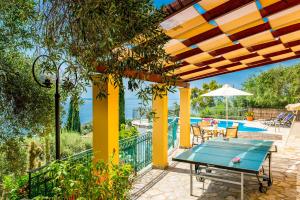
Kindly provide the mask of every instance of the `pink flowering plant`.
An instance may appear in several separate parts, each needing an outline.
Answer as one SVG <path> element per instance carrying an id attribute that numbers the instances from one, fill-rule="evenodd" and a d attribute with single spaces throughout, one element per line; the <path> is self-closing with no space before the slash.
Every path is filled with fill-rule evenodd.
<path id="1" fill-rule="evenodd" d="M 213 119 L 212 121 L 211 119 L 211 125 L 217 125 L 219 123 L 218 120 Z"/>
<path id="2" fill-rule="evenodd" d="M 208 121 L 210 122 L 214 119 L 212 118 L 203 118 L 203 121 Z"/>

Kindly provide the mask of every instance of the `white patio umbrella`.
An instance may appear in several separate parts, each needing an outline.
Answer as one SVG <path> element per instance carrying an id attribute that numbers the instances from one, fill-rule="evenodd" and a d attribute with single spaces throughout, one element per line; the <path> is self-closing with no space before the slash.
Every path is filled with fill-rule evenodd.
<path id="1" fill-rule="evenodd" d="M 207 93 L 200 96 L 204 96 L 209 97 L 207 96 L 214 97 L 221 96 L 225 97 L 226 107 L 226 120 L 228 120 L 228 97 L 233 96 L 246 96 L 253 95 L 253 94 L 242 91 L 229 86 L 230 85 L 226 84 L 222 86 L 222 87 Z"/>
<path id="2" fill-rule="evenodd" d="M 300 103 L 295 103 L 297 104 L 289 104 L 286 106 L 284 107 L 289 111 L 293 111 L 298 112 L 300 109 Z"/>

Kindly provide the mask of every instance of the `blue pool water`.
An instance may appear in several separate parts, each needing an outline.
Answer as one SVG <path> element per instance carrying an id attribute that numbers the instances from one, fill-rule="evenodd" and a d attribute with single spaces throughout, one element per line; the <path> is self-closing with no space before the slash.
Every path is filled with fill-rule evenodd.
<path id="1" fill-rule="evenodd" d="M 238 131 L 245 132 L 259 132 L 266 131 L 266 129 L 259 128 L 255 127 L 251 127 L 245 126 L 246 125 L 242 122 L 238 122 L 239 124 Z M 227 124 L 226 126 L 226 121 L 224 120 L 220 120 L 218 124 L 218 127 L 226 128 Z M 201 121 L 202 121 L 202 119 L 196 118 L 191 118 L 191 124 L 197 123 Z M 228 123 L 228 127 L 231 127 L 233 123 L 234 122 L 229 120 Z"/>

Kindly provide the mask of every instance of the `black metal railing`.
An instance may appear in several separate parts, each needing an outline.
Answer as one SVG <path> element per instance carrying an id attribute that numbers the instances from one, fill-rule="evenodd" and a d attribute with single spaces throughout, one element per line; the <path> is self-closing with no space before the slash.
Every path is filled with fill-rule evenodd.
<path id="1" fill-rule="evenodd" d="M 140 136 L 124 139 L 119 141 L 120 153 L 120 162 L 123 163 L 130 164 L 133 168 L 136 173 L 148 166 L 152 163 L 152 134 L 153 133 L 149 132 L 145 134 Z M 53 189 L 55 186 L 55 177 L 54 171 L 50 171 L 49 164 L 42 167 L 32 170 L 28 172 L 29 181 L 28 182 L 28 197 L 33 198 L 37 196 L 46 196 L 50 197 L 54 195 L 53 193 Z M 73 156 L 61 160 L 67 160 L 72 163 L 79 163 L 88 165 L 92 161 L 93 153 L 92 149 L 89 149 Z M 174 148 L 177 143 L 177 137 L 178 119 L 176 118 L 169 122 L 168 133 L 168 145 L 169 149 Z"/>
<path id="2" fill-rule="evenodd" d="M 52 171 L 48 168 L 49 164 L 48 164 L 39 168 L 29 171 L 28 172 L 28 194 L 29 198 L 32 198 L 41 195 L 52 196 L 52 190 L 55 186 L 54 175 L 54 171 Z M 88 150 L 84 151 L 67 158 L 62 159 L 62 161 L 67 160 L 67 159 L 72 163 L 77 163 L 88 164 L 89 161 L 90 163 L 92 158 L 93 154 L 92 148 Z"/>

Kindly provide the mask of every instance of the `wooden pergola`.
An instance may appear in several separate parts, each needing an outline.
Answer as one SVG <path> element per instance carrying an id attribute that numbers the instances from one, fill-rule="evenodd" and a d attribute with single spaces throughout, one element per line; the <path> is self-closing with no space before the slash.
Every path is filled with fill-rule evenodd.
<path id="1" fill-rule="evenodd" d="M 179 77 L 176 85 L 181 87 L 180 92 L 180 146 L 184 148 L 190 148 L 190 93 L 189 82 L 205 78 L 252 68 L 280 62 L 300 58 L 300 0 L 177 0 L 164 8 L 168 15 L 160 25 L 171 39 L 165 46 L 165 51 L 171 55 L 174 63 L 178 61 L 182 64 L 176 65 L 170 63 L 164 68 L 172 76 Z M 93 140 L 93 146 L 96 158 L 107 160 L 115 153 L 114 159 L 118 162 L 118 89 L 108 83 L 105 88 L 109 94 L 107 99 L 100 100 L 96 99 L 99 88 L 94 87 L 93 116 L 94 133 Z M 163 168 L 168 166 L 167 158 L 168 130 L 168 100 L 166 94 L 164 97 L 153 99 L 153 109 L 158 117 L 153 123 L 153 166 Z M 127 70 L 124 75 L 137 77 L 144 80 L 161 83 L 161 75 L 148 72 L 138 72 Z M 106 69 L 98 67 L 99 72 Z"/>

